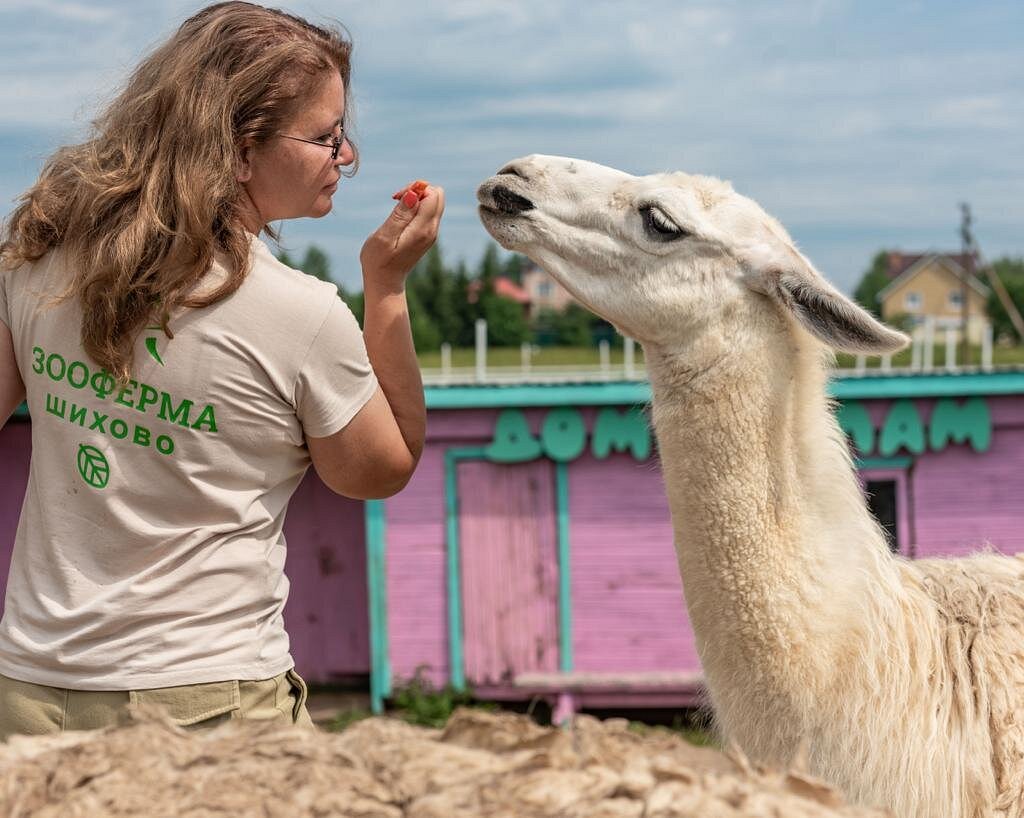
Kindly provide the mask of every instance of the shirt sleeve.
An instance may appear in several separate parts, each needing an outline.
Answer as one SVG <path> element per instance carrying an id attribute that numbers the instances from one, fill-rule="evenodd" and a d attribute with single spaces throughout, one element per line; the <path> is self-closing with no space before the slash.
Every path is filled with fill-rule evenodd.
<path id="1" fill-rule="evenodd" d="M 312 437 L 326 437 L 342 429 L 359 411 L 376 391 L 378 383 L 369 361 L 362 332 L 352 312 L 340 298 L 336 297 L 310 347 L 297 375 L 294 396 L 296 413 L 306 435 Z"/>

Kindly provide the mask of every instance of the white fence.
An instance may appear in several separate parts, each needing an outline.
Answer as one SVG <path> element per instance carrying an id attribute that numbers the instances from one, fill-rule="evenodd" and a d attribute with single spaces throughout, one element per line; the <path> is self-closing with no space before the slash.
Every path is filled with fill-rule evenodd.
<path id="1" fill-rule="evenodd" d="M 511 383 L 644 381 L 647 377 L 646 368 L 636 361 L 636 347 L 634 339 L 623 338 L 623 362 L 611 364 L 610 346 L 606 340 L 599 343 L 599 362 L 595 364 L 537 365 L 532 361 L 538 350 L 527 342 L 521 345 L 519 366 L 494 366 L 488 364 L 487 330 L 485 321 L 481 319 L 476 324 L 475 364 L 471 367 L 453 367 L 451 363 L 451 347 L 447 343 L 441 346 L 441 368 L 422 369 L 424 385 L 496 384 Z M 868 355 L 858 355 L 853 369 L 841 369 L 837 372 L 845 377 L 878 374 L 901 374 L 946 371 L 993 371 L 992 350 L 993 346 L 992 327 L 988 323 L 982 340 L 981 365 L 962 366 L 958 361 L 958 332 L 949 328 L 940 336 L 932 319 L 927 320 L 912 333 L 911 364 L 894 368 L 891 355 L 882 355 L 877 365 L 868 366 Z M 941 338 L 945 345 L 944 363 L 940 370 L 934 363 L 934 348 Z"/>

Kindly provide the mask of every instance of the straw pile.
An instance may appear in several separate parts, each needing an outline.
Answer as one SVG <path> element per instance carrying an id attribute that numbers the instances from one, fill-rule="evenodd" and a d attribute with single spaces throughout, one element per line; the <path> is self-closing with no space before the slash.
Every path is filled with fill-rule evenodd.
<path id="1" fill-rule="evenodd" d="M 0 815 L 68 818 L 108 816 L 185 817 L 230 816 L 384 818 L 776 818 L 883 817 L 881 812 L 849 807 L 828 787 L 800 773 L 775 773 L 753 769 L 740 757 L 693 746 L 668 731 L 632 732 L 625 721 L 579 717 L 572 729 L 541 728 L 523 716 L 466 709 L 457 711 L 443 730 L 422 729 L 394 719 L 376 718 L 358 722 L 340 734 L 248 722 L 233 722 L 206 732 L 185 732 L 155 712 L 135 712 L 125 726 L 115 729 L 40 738 L 15 737 L 0 747 Z"/>

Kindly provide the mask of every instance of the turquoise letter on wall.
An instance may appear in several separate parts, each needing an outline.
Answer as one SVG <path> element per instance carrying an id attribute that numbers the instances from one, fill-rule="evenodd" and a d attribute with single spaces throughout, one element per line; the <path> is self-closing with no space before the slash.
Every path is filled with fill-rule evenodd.
<path id="1" fill-rule="evenodd" d="M 933 411 L 929 427 L 931 449 L 937 451 L 943 449 L 949 440 L 955 443 L 964 443 L 969 439 L 975 452 L 983 452 L 989 449 L 992 431 L 990 415 L 986 401 L 979 397 L 972 397 L 960 407 L 949 398 L 938 401 Z"/>
<path id="2" fill-rule="evenodd" d="M 874 438 L 875 432 L 866 408 L 862 404 L 855 402 L 848 402 L 840 405 L 837 414 L 837 420 L 843 432 L 850 436 L 855 447 L 861 455 L 866 455 L 872 452 L 875 442 Z"/>
<path id="3" fill-rule="evenodd" d="M 910 400 L 903 399 L 894 403 L 889 412 L 882 429 L 879 450 L 881 455 L 887 457 L 896 453 L 901 447 L 914 454 L 923 453 L 925 446 L 925 438 L 923 424 L 915 406 Z"/>
<path id="4" fill-rule="evenodd" d="M 493 462 L 506 463 L 515 463 L 533 460 L 541 455 L 541 445 L 531 434 L 525 416 L 521 410 L 507 409 L 501 412 L 496 422 L 493 441 L 485 448 L 485 457 Z"/>
<path id="5" fill-rule="evenodd" d="M 541 441 L 545 452 L 553 461 L 566 462 L 573 460 L 583 452 L 586 441 L 586 428 L 579 412 L 571 408 L 558 408 L 550 412 L 545 419 L 541 432 Z"/>
<path id="6" fill-rule="evenodd" d="M 592 454 L 599 459 L 605 459 L 612 450 L 619 452 L 630 450 L 634 458 L 641 461 L 648 458 L 651 444 L 649 428 L 644 415 L 638 408 L 634 407 L 621 414 L 611 407 L 600 409 L 594 428 L 592 440 Z"/>

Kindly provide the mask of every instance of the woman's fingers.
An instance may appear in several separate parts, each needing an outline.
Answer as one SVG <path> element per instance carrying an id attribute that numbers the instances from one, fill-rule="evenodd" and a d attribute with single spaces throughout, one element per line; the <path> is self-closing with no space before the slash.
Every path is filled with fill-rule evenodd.
<path id="1" fill-rule="evenodd" d="M 441 217 L 443 212 L 444 202 L 443 190 L 439 189 L 431 189 L 430 193 L 419 204 L 419 209 L 413 222 L 414 230 L 417 226 L 422 232 L 424 245 L 421 252 L 425 252 L 437 239 Z"/>
<path id="2" fill-rule="evenodd" d="M 407 238 L 412 245 L 423 245 L 422 253 L 436 240 L 440 220 L 444 206 L 444 190 L 439 187 L 429 187 L 425 192 L 424 198 L 418 201 L 413 217 L 403 232 L 403 239 Z"/>
<path id="3" fill-rule="evenodd" d="M 411 186 L 396 194 L 398 201 L 389 217 L 364 243 L 360 256 L 366 274 L 376 276 L 405 276 L 436 241 L 441 217 L 444 209 L 445 196 L 443 188 L 430 186 L 423 182 L 420 194 Z"/>
<path id="4" fill-rule="evenodd" d="M 444 192 L 443 188 L 431 186 L 425 190 L 423 195 L 419 199 L 418 209 L 414 220 L 419 219 L 425 222 L 438 219 L 443 211 L 444 203 Z"/>
<path id="5" fill-rule="evenodd" d="M 425 196 L 425 192 L 430 185 L 425 180 L 419 179 L 407 186 L 395 192 L 392 196 L 393 199 L 400 200 L 407 192 L 412 191 L 417 195 L 418 199 L 422 200 Z"/>

